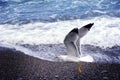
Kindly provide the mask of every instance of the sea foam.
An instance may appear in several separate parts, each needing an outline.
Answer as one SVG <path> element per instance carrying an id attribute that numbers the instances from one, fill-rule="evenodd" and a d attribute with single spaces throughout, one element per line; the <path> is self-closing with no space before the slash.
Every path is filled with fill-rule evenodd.
<path id="1" fill-rule="evenodd" d="M 20 25 L 14 24 L 16 25 L 6 24 L 1 24 L 0 27 L 0 44 L 2 44 L 1 46 L 9 45 L 9 47 L 13 47 L 17 50 L 19 50 L 25 53 L 26 54 L 42 59 L 53 61 L 56 61 L 55 56 L 55 55 L 66 54 L 66 49 L 63 43 L 63 41 L 68 32 L 72 29 L 76 27 L 80 28 L 81 27 L 89 23 L 94 23 L 94 25 L 91 29 L 91 30 L 81 41 L 83 46 L 86 45 L 96 46 L 102 48 L 100 49 L 105 49 L 110 48 L 117 45 L 118 46 L 120 46 L 120 40 L 119 42 L 120 36 L 120 18 L 111 17 L 105 16 L 100 16 L 102 17 L 98 17 L 89 19 L 82 19 L 63 21 L 53 22 L 45 23 L 39 22 L 24 24 Z M 110 61 L 115 60 L 118 62 L 119 62 L 119 58 L 115 57 L 115 59 L 112 59 L 111 56 L 109 56 L 105 54 L 104 55 L 100 53 L 95 54 L 93 54 L 97 52 L 92 51 L 92 52 L 84 49 L 83 52 L 83 53 L 87 53 L 92 57 L 94 57 L 94 59 L 98 59 L 95 61 L 99 61 L 99 60 L 104 61 L 102 60 Z M 96 49 L 95 47 L 94 49 Z M 103 59 L 104 58 L 106 59 Z"/>

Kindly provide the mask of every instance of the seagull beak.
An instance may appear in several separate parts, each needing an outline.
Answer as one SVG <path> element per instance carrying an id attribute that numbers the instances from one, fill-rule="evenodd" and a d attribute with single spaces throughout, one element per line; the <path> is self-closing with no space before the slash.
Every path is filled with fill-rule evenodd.
<path id="1" fill-rule="evenodd" d="M 83 27 L 87 28 L 89 31 L 91 28 L 94 24 L 95 23 L 90 23 L 84 26 Z"/>

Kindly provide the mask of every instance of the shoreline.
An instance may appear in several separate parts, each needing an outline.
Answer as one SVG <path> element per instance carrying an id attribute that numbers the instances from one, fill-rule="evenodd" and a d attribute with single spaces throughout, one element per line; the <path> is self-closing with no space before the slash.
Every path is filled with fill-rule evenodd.
<path id="1" fill-rule="evenodd" d="M 25 54 L 19 51 L 15 51 L 17 50 L 1 47 L 0 48 L 0 79 L 3 80 L 119 80 L 120 76 L 119 70 L 120 72 L 120 64 L 114 63 L 98 63 L 78 62 L 53 62 L 39 59 Z M 80 66 L 80 68 L 81 72 L 78 71 L 78 67 Z"/>

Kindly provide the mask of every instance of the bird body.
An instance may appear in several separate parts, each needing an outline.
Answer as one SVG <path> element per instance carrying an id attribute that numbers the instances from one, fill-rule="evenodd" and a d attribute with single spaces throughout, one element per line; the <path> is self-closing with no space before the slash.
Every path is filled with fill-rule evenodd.
<path id="1" fill-rule="evenodd" d="M 82 54 L 81 49 L 81 43 L 80 45 L 81 38 L 85 36 L 90 30 L 94 23 L 89 23 L 91 24 L 88 24 L 80 28 L 81 29 L 76 28 L 72 29 L 66 36 L 64 40 L 64 43 L 67 49 L 67 55 L 60 55 L 56 57 L 59 58 L 65 61 L 76 61 L 74 62 L 82 61 L 84 59 L 88 59 L 88 58 L 92 61 L 94 60 L 90 57 L 86 57 L 82 58 L 84 57 L 81 58 Z"/>

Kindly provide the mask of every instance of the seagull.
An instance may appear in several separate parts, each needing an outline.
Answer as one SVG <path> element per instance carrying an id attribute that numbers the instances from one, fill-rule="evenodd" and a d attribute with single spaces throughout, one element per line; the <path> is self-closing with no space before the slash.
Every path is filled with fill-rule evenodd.
<path id="1" fill-rule="evenodd" d="M 89 32 L 94 23 L 90 23 L 86 25 L 80 28 L 81 29 L 76 28 L 72 29 L 66 36 L 64 40 L 64 43 L 67 49 L 67 55 L 60 55 L 55 57 L 64 61 L 72 61 L 76 62 L 80 61 L 93 62 L 93 58 L 90 56 L 89 55 L 84 57 L 80 57 L 82 56 L 81 47 L 80 41 L 81 39 L 82 38 Z"/>

